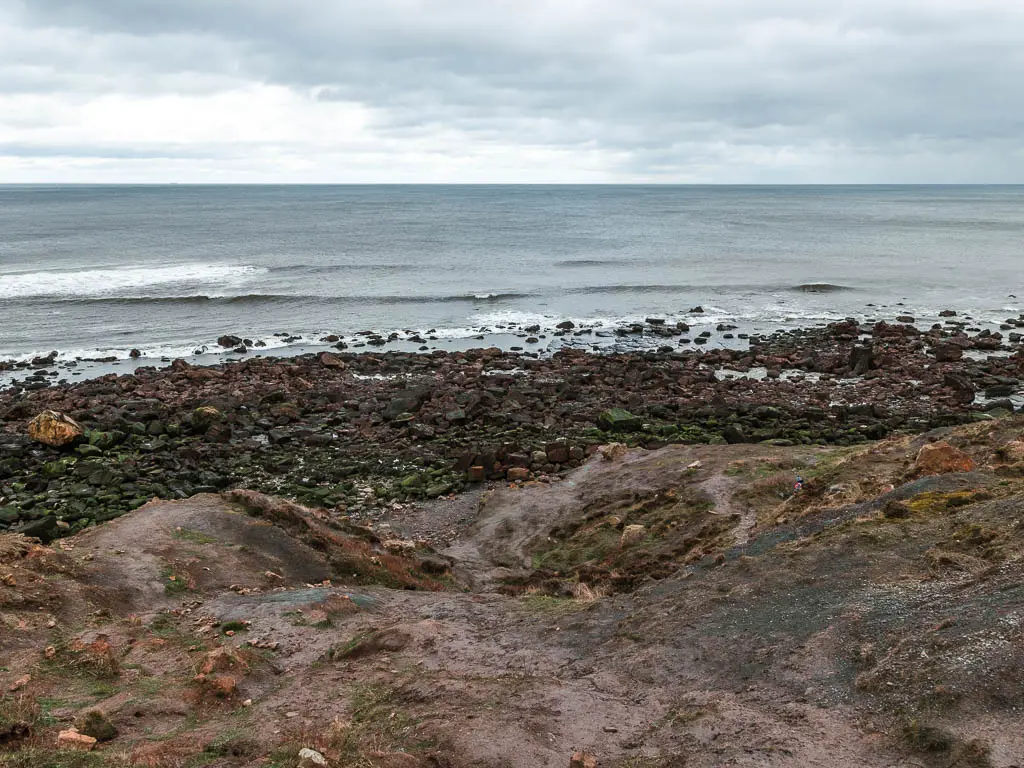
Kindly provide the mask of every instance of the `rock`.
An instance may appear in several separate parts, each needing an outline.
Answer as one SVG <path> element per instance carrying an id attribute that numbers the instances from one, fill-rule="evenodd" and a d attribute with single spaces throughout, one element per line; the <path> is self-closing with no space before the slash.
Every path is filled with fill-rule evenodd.
<path id="1" fill-rule="evenodd" d="M 999 448 L 998 453 L 1004 460 L 1013 463 L 1019 463 L 1024 462 L 1024 440 L 1016 440 L 1007 443 Z"/>
<path id="2" fill-rule="evenodd" d="M 571 321 L 564 321 L 557 324 L 556 328 L 560 330 L 570 330 L 575 328 L 575 324 Z"/>
<path id="3" fill-rule="evenodd" d="M 582 751 L 577 751 L 572 754 L 569 765 L 569 768 L 597 768 L 597 761 L 595 757 Z"/>
<path id="4" fill-rule="evenodd" d="M 874 367 L 874 350 L 872 346 L 868 345 L 859 345 L 852 348 L 850 354 L 848 368 L 851 374 L 855 376 L 862 376 Z"/>
<path id="5" fill-rule="evenodd" d="M 215 676 L 208 681 L 211 690 L 218 698 L 226 698 L 231 696 L 237 688 L 237 682 L 234 676 L 221 674 Z"/>
<path id="6" fill-rule="evenodd" d="M 1015 394 L 1017 390 L 1016 386 L 1012 384 L 997 384 L 985 388 L 984 393 L 985 398 L 990 399 L 1003 398 L 1007 398 Z"/>
<path id="7" fill-rule="evenodd" d="M 512 467 L 507 472 L 507 477 L 509 481 L 526 481 L 530 479 L 530 470 L 523 467 Z"/>
<path id="8" fill-rule="evenodd" d="M 129 355 L 130 359 L 139 359 L 142 355 L 141 351 L 137 349 L 131 349 Z"/>
<path id="9" fill-rule="evenodd" d="M 1002 398 L 991 401 L 984 406 L 986 412 L 995 414 L 997 412 L 1008 414 L 1012 414 L 1017 410 L 1012 400 L 1008 398 Z"/>
<path id="10" fill-rule="evenodd" d="M 231 335 L 224 335 L 217 339 L 218 345 L 224 348 L 236 348 L 243 344 L 243 339 L 239 337 Z"/>
<path id="11" fill-rule="evenodd" d="M 951 362 L 959 360 L 963 357 L 963 348 L 955 344 L 937 344 L 933 349 L 934 354 L 937 362 Z"/>
<path id="12" fill-rule="evenodd" d="M 944 310 L 939 313 L 939 317 L 946 318 L 956 317 L 958 313 L 952 310 Z"/>
<path id="13" fill-rule="evenodd" d="M 59 732 L 57 740 L 57 748 L 64 749 L 86 751 L 91 751 L 97 742 L 96 738 L 79 733 L 76 728 L 71 728 Z"/>
<path id="14" fill-rule="evenodd" d="M 698 305 L 698 306 L 694 307 L 689 310 L 689 314 L 703 314 L 705 311 L 702 306 Z"/>
<path id="15" fill-rule="evenodd" d="M 976 468 L 976 463 L 968 455 L 946 442 L 943 441 L 924 445 L 919 452 L 914 465 L 914 473 L 918 475 L 934 475 L 958 472 L 970 472 Z"/>
<path id="16" fill-rule="evenodd" d="M 613 408 L 604 412 L 598 417 L 597 424 L 600 428 L 606 431 L 636 431 L 640 429 L 642 425 L 642 419 L 621 408 Z"/>
<path id="17" fill-rule="evenodd" d="M 483 466 L 476 465 L 468 468 L 468 478 L 470 482 L 483 482 L 486 478 L 487 472 Z"/>
<path id="18" fill-rule="evenodd" d="M 319 354 L 318 359 L 321 365 L 328 368 L 343 370 L 347 367 L 345 362 L 332 353 L 324 351 Z"/>
<path id="19" fill-rule="evenodd" d="M 628 447 L 621 443 L 613 443 L 601 446 L 597 449 L 605 461 L 614 461 L 623 457 L 628 451 Z"/>
<path id="20" fill-rule="evenodd" d="M 951 389 L 957 402 L 965 405 L 973 402 L 976 394 L 974 387 L 965 377 L 954 374 L 945 374 L 943 381 L 943 386 Z"/>
<path id="21" fill-rule="evenodd" d="M 54 411 L 46 410 L 34 418 L 28 425 L 28 434 L 33 440 L 54 447 L 61 447 L 69 444 L 82 437 L 84 433 L 83 427 L 69 417 Z"/>
<path id="22" fill-rule="evenodd" d="M 745 434 L 740 426 L 732 424 L 725 427 L 722 432 L 722 435 L 728 444 L 736 444 L 743 443 L 747 441 Z"/>
<path id="23" fill-rule="evenodd" d="M 625 547 L 644 539 L 646 535 L 646 526 L 637 524 L 631 524 L 624 527 L 620 540 L 620 547 Z"/>
<path id="24" fill-rule="evenodd" d="M 48 543 L 58 537 L 58 530 L 56 516 L 51 514 L 34 520 L 24 522 L 14 527 L 11 531 L 27 537 L 40 539 L 44 543 Z"/>
<path id="25" fill-rule="evenodd" d="M 210 406 L 202 406 L 194 410 L 190 419 L 192 428 L 198 432 L 204 432 L 215 422 L 220 420 L 221 414 L 217 409 Z"/>
<path id="26" fill-rule="evenodd" d="M 559 464 L 568 462 L 569 458 L 569 445 L 563 441 L 558 441 L 547 444 L 545 449 L 547 461 L 551 463 Z"/>
<path id="27" fill-rule="evenodd" d="M 99 742 L 109 741 L 115 738 L 118 732 L 116 728 L 110 721 L 102 711 L 94 709 L 88 711 L 84 714 L 78 727 L 79 731 L 84 735 L 92 737 Z"/>
<path id="28" fill-rule="evenodd" d="M 451 484 L 446 482 L 439 482 L 428 487 L 425 492 L 428 498 L 434 498 L 445 495 L 451 492 L 452 488 Z"/>
<path id="29" fill-rule="evenodd" d="M 542 467 L 548 460 L 546 451 L 536 450 L 531 453 L 531 465 L 533 466 Z"/>
<path id="30" fill-rule="evenodd" d="M 304 748 L 299 751 L 297 756 L 298 760 L 298 768 L 319 768 L 329 765 L 328 761 L 321 753 L 309 748 Z"/>

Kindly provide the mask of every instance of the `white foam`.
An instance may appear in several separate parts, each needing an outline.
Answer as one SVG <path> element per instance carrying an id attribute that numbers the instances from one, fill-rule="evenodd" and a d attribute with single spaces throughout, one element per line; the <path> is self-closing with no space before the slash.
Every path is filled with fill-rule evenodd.
<path id="1" fill-rule="evenodd" d="M 266 273 L 266 268 L 246 265 L 187 263 L 167 266 L 132 265 L 65 271 L 44 271 L 0 274 L 0 299 L 39 297 L 80 297 L 135 296 L 137 289 L 174 284 L 208 284 L 215 288 L 227 283 L 237 283 L 254 276 Z M 215 296 L 216 292 L 206 294 Z"/>

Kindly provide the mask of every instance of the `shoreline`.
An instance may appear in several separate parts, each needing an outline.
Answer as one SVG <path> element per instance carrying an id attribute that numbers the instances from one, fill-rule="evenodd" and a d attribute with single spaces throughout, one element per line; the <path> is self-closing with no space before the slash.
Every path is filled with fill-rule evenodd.
<path id="1" fill-rule="evenodd" d="M 365 330 L 347 334 L 278 332 L 264 337 L 228 333 L 205 344 L 194 345 L 190 355 L 185 346 L 174 347 L 175 355 L 153 350 L 111 348 L 80 354 L 53 349 L 48 353 L 24 353 L 0 360 L 0 391 L 11 386 L 37 390 L 55 384 L 70 384 L 113 374 L 129 374 L 140 368 L 166 369 L 178 358 L 196 366 L 213 366 L 253 359 L 289 359 L 324 351 L 358 353 L 384 352 L 432 354 L 436 352 L 456 353 L 485 348 L 496 348 L 528 358 L 545 358 L 565 349 L 611 354 L 727 349 L 739 351 L 775 335 L 827 328 L 828 322 L 753 323 L 725 318 L 712 308 L 695 307 L 685 312 L 614 322 L 549 318 L 545 325 L 513 322 L 474 329 L 378 331 Z M 935 314 L 910 317 L 899 307 L 867 305 L 876 311 L 860 316 L 836 317 L 831 322 L 855 322 L 866 330 L 879 322 L 911 325 L 923 334 L 941 328 L 943 332 L 976 334 L 1007 333 L 1013 345 L 1024 330 L 1024 312 L 1015 318 L 981 320 L 949 309 Z M 1007 353 L 1016 347 L 992 351 Z"/>
<path id="2" fill-rule="evenodd" d="M 0 390 L 0 527 L 52 538 L 122 514 L 156 497 L 170 499 L 242 487 L 283 496 L 369 524 L 380 521 L 390 504 L 448 495 L 485 480 L 515 482 L 556 477 L 581 463 L 601 445 L 616 441 L 651 449 L 675 443 L 857 444 L 897 433 L 919 432 L 1009 413 L 1022 406 L 1022 345 L 986 330 L 969 336 L 956 325 L 923 333 L 910 324 L 879 323 L 869 328 L 846 322 L 753 340 L 749 349 L 594 354 L 569 348 L 536 359 L 494 348 L 432 353 L 325 351 L 288 358 L 255 358 L 203 367 L 179 359 L 166 368 L 150 368 L 31 391 Z M 85 433 L 63 449 L 41 445 L 27 437 L 28 422 L 45 409 L 63 413 L 80 423 Z"/>

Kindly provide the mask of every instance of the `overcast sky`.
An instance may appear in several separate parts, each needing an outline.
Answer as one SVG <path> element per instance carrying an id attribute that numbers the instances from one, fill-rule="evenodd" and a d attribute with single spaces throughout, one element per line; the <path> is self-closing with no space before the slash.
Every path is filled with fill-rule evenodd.
<path id="1" fill-rule="evenodd" d="M 0 0 L 0 182 L 702 182 L 749 183 L 866 182 L 1024 182 L 1024 0 L 383 0 Z"/>

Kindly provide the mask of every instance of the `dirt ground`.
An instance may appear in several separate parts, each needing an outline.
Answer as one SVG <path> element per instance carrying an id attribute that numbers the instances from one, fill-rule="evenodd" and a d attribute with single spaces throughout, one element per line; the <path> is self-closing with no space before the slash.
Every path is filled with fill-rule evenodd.
<path id="1" fill-rule="evenodd" d="M 821 766 L 859 768 L 1007 768 L 1024 765 L 1024 531 L 1024 420 L 1006 419 L 859 447 L 673 446 L 654 451 L 607 447 L 562 480 L 496 486 L 453 499 L 403 507 L 374 532 L 319 511 L 248 493 L 156 503 L 46 548 L 14 536 L 0 537 L 0 767 L 117 766 L 300 766 L 300 749 L 315 749 L 329 765 L 386 768 L 565 768 L 578 750 L 604 768 Z M 91 753 L 55 749 L 57 732 L 74 726 L 101 739 Z M 936 469 L 916 462 L 923 445 L 948 443 L 955 460 Z"/>

